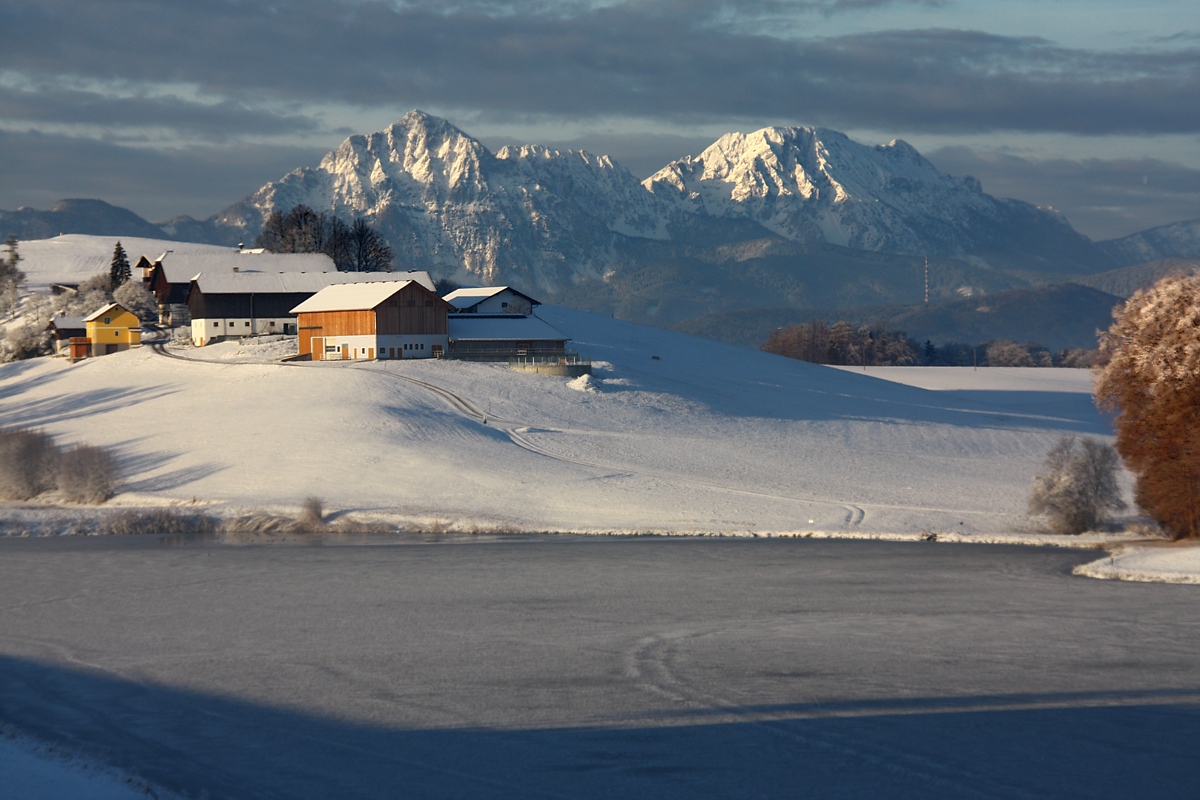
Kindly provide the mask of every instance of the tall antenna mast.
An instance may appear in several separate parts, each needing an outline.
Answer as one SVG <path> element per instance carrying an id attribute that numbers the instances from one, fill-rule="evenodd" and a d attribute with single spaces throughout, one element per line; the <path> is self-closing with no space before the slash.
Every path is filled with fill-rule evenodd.
<path id="1" fill-rule="evenodd" d="M 929 304 L 929 262 L 927 254 L 924 260 L 924 302 L 927 307 Z"/>

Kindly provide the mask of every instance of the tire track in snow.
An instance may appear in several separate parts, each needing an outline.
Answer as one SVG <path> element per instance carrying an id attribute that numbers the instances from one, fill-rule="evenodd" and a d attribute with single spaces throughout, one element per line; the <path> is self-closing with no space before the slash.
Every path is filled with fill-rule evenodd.
<path id="1" fill-rule="evenodd" d="M 350 364 L 346 368 L 384 376 L 422 388 L 438 396 L 464 416 L 492 425 L 506 434 L 515 445 L 529 452 L 559 461 L 604 471 L 615 476 L 642 476 L 752 497 L 791 502 L 843 507 L 847 512 L 845 527 L 860 528 L 868 508 L 945 513 L 994 517 L 1007 516 L 1024 519 L 1023 515 L 998 512 L 888 504 L 855 504 L 835 498 L 825 498 L 802 494 L 786 495 L 731 486 L 701 479 L 645 469 L 634 469 L 566 456 L 534 443 L 528 436 L 534 426 L 486 413 L 470 401 L 449 389 L 430 382 L 382 369 Z M 228 362 L 189 358 L 168 352 L 163 342 L 150 345 L 155 352 L 170 358 L 214 364 L 250 363 L 262 366 L 262 362 Z M 566 434 L 592 433 L 620 437 L 618 432 L 593 431 L 538 427 L 539 432 Z M 301 367 L 297 362 L 275 362 L 280 366 Z"/>
<path id="2" fill-rule="evenodd" d="M 788 742 L 854 759 L 910 780 L 920 781 L 956 797 L 1018 797 L 1030 800 L 1051 800 L 1052 796 L 1012 785 L 998 785 L 981 774 L 885 743 L 872 741 L 868 750 L 861 741 L 828 729 L 800 733 L 796 724 L 803 719 L 826 719 L 855 716 L 832 711 L 803 715 L 775 712 L 774 718 L 718 693 L 701 689 L 679 675 L 673 664 L 679 644 L 727 632 L 724 628 L 706 631 L 688 631 L 657 634 L 641 638 L 625 654 L 625 674 L 638 689 L 669 701 L 677 708 L 704 710 L 721 709 L 739 724 L 750 725 L 765 731 L 777 741 Z M 787 759 L 795 754 L 786 749 L 780 756 Z"/>

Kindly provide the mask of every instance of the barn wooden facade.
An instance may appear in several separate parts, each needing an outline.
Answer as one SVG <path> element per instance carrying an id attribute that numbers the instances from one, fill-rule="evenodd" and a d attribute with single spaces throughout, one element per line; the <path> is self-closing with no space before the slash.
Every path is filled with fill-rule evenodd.
<path id="1" fill-rule="evenodd" d="M 315 360 L 376 360 L 441 357 L 448 349 L 447 320 L 450 305 L 416 279 L 329 286 L 291 310 L 298 318 L 299 353 Z"/>

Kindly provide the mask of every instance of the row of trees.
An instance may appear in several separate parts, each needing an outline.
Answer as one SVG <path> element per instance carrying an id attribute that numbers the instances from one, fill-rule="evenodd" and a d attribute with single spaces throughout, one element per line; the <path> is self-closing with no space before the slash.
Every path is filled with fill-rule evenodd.
<path id="1" fill-rule="evenodd" d="M 1091 367 L 1095 362 L 1096 350 L 1068 349 L 1055 354 L 1038 344 L 999 340 L 973 345 L 950 342 L 939 346 L 928 340 L 921 345 L 901 331 L 890 331 L 881 326 L 854 326 L 844 320 L 829 324 L 822 319 L 776 329 L 761 346 L 762 350 L 814 363 L 838 365 L 887 366 L 926 366 Z"/>
<path id="2" fill-rule="evenodd" d="M 837 365 L 864 365 L 879 366 L 914 365 L 920 363 L 920 350 L 916 342 L 901 332 L 887 331 L 881 328 L 855 327 L 844 321 L 839 321 L 831 325 L 821 319 L 802 324 L 776 329 L 762 346 L 762 350 L 813 363 Z"/>
<path id="3" fill-rule="evenodd" d="M 262 230 L 254 245 L 276 253 L 323 253 L 329 256 L 341 271 L 391 271 L 394 259 L 394 251 L 384 237 L 360 217 L 349 224 L 331 213 L 317 212 L 301 203 L 285 213 L 275 210 L 267 217 Z"/>

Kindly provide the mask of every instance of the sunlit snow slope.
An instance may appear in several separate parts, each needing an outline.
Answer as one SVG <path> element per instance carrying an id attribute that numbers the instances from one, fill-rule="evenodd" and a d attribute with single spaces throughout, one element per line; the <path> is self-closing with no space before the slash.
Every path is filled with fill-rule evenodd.
<path id="1" fill-rule="evenodd" d="M 131 265 L 135 264 L 140 256 L 145 255 L 153 261 L 170 249 L 176 252 L 229 252 L 230 247 L 155 239 L 74 234 L 65 234 L 49 239 L 20 241 L 18 245 L 19 267 L 26 275 L 26 285 L 33 290 L 45 291 L 50 283 L 78 283 L 109 270 L 116 242 L 120 241 Z"/>
<path id="2" fill-rule="evenodd" d="M 1082 370 L 957 371 L 957 382 L 985 376 L 991 383 L 977 390 L 932 391 L 554 306 L 542 306 L 538 313 L 573 338 L 576 349 L 597 361 L 593 378 L 574 380 L 517 373 L 500 366 L 428 361 L 310 364 L 236 363 L 237 343 L 183 352 L 212 363 L 167 358 L 147 348 L 79 363 L 45 359 L 0 366 L 0 425 L 43 428 L 66 442 L 81 440 L 117 448 L 125 468 L 125 492 L 113 502 L 133 505 L 193 501 L 220 510 L 297 506 L 307 495 L 318 495 L 334 510 L 476 529 L 762 533 L 793 531 L 936 532 L 1004 532 L 1027 526 L 1024 510 L 1028 484 L 1048 448 L 1064 432 L 1109 435 L 1090 402 L 1090 376 Z"/>

